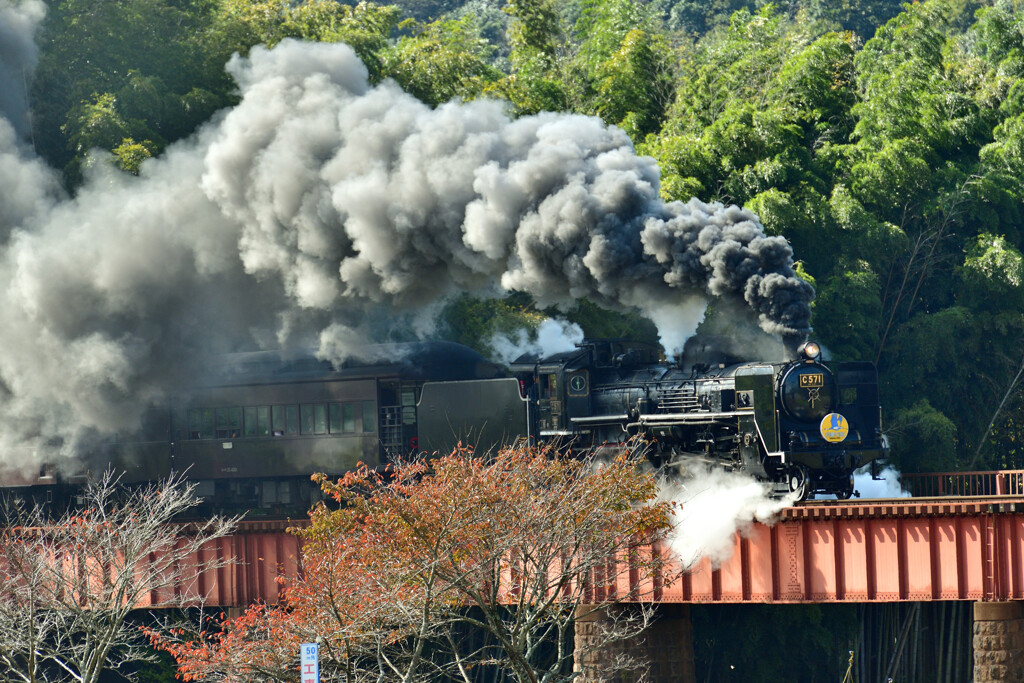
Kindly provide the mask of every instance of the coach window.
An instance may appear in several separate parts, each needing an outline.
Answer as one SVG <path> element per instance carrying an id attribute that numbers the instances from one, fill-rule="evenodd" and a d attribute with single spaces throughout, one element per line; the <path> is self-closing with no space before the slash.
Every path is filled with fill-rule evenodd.
<path id="1" fill-rule="evenodd" d="M 301 434 L 314 434 L 314 405 L 304 404 L 300 406 L 301 416 Z"/>
<path id="2" fill-rule="evenodd" d="M 281 406 L 273 406 L 271 410 L 272 416 L 272 432 L 274 436 L 294 435 L 298 433 L 299 427 L 299 407 L 296 405 L 283 405 Z"/>
<path id="3" fill-rule="evenodd" d="M 317 434 L 322 434 L 326 432 L 326 406 L 323 404 L 303 404 L 300 409 L 301 411 L 301 433 L 310 435 Z"/>
<path id="4" fill-rule="evenodd" d="M 286 423 L 285 406 L 272 406 L 271 410 L 272 414 L 272 434 L 275 436 L 283 436 L 286 428 Z"/>
<path id="5" fill-rule="evenodd" d="M 333 403 L 328 405 L 329 419 L 329 431 L 333 434 L 337 434 L 342 432 L 342 415 L 341 404 Z"/>
<path id="6" fill-rule="evenodd" d="M 342 404 L 342 433 L 354 433 L 356 430 L 356 425 L 355 404 L 350 403 Z"/>
<path id="7" fill-rule="evenodd" d="M 269 420 L 269 406 L 244 407 L 244 435 L 247 437 L 253 437 L 268 436 L 270 431 Z"/>
<path id="8" fill-rule="evenodd" d="M 229 408 L 220 408 L 216 409 L 216 438 L 237 438 L 241 436 L 242 420 L 242 410 L 239 406 Z"/>
<path id="9" fill-rule="evenodd" d="M 411 390 L 404 390 L 402 393 L 402 420 L 404 425 L 415 424 L 416 420 L 415 405 L 415 392 Z"/>
<path id="10" fill-rule="evenodd" d="M 362 432 L 372 432 L 376 431 L 376 405 L 374 401 L 362 401 Z"/>
<path id="11" fill-rule="evenodd" d="M 243 407 L 243 422 L 244 424 L 243 433 L 245 437 L 253 437 L 257 436 L 257 426 L 256 407 Z"/>
<path id="12" fill-rule="evenodd" d="M 188 439 L 196 439 L 213 438 L 214 434 L 214 411 L 208 408 L 204 409 L 196 408 L 188 410 L 189 435 Z"/>

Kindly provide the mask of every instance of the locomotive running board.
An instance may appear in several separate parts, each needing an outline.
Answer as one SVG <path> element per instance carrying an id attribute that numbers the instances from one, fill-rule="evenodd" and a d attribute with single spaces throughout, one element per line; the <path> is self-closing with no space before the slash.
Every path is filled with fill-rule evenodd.
<path id="1" fill-rule="evenodd" d="M 625 421 L 628 419 L 628 415 L 624 414 L 620 415 L 586 416 L 582 417 L 571 417 L 569 421 L 581 424 L 600 423 L 616 423 Z"/>
<path id="2" fill-rule="evenodd" d="M 695 422 L 702 422 L 711 419 L 733 418 L 743 415 L 749 415 L 751 411 L 731 411 L 724 412 L 657 414 L 642 414 L 638 416 L 637 421 L 641 424 L 652 426 L 668 426 L 676 424 Z"/>
<path id="3" fill-rule="evenodd" d="M 750 414 L 750 411 L 731 411 L 724 412 L 653 414 L 641 414 L 636 419 L 636 423 L 652 426 L 667 426 L 692 422 L 699 422 L 714 419 L 731 418 Z M 579 424 L 614 424 L 629 421 L 629 416 L 625 414 L 620 415 L 610 415 L 575 417 L 570 418 L 571 422 Z"/>

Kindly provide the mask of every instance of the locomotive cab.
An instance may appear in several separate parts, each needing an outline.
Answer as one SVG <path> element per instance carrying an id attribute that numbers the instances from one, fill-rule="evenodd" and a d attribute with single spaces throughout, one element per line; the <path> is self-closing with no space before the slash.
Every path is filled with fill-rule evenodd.
<path id="1" fill-rule="evenodd" d="M 511 371 L 520 383 L 523 395 L 532 403 L 530 436 L 536 442 L 571 441 L 575 448 L 584 448 L 610 441 L 620 441 L 622 429 L 616 426 L 612 435 L 607 434 L 606 402 L 604 398 L 608 386 L 619 382 L 637 367 L 656 362 L 658 353 L 648 345 L 617 339 L 604 340 L 586 340 L 574 350 L 540 358 L 533 354 L 525 354 L 511 364 Z M 619 411 L 624 419 L 627 411 Z"/>
<path id="2" fill-rule="evenodd" d="M 590 414 L 589 389 L 592 360 L 590 350 L 585 347 L 573 351 L 557 354 L 546 358 L 541 361 L 531 355 L 523 355 L 512 364 L 511 369 L 519 381 L 525 395 L 531 400 L 534 407 L 531 417 L 532 429 L 531 434 L 544 440 L 560 437 L 576 436 L 572 426 L 572 418 Z"/>

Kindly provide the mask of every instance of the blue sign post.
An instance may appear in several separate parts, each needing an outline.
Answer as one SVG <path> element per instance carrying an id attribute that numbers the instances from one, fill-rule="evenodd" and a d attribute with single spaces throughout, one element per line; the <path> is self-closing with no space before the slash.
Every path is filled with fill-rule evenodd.
<path id="1" fill-rule="evenodd" d="M 301 669 L 300 667 L 301 683 L 319 683 L 318 644 L 313 643 L 300 644 Z"/>

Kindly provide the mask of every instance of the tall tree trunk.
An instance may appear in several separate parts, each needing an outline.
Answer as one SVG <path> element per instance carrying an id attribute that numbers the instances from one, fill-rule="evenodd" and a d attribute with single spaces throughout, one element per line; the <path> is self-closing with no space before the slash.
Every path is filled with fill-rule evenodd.
<path id="1" fill-rule="evenodd" d="M 1016 387 L 1024 371 L 1024 357 L 1022 357 L 1019 369 L 1007 388 L 998 406 L 992 416 L 985 431 L 979 441 L 973 457 L 967 469 L 973 470 L 980 456 L 986 440 L 1003 408 Z"/>

